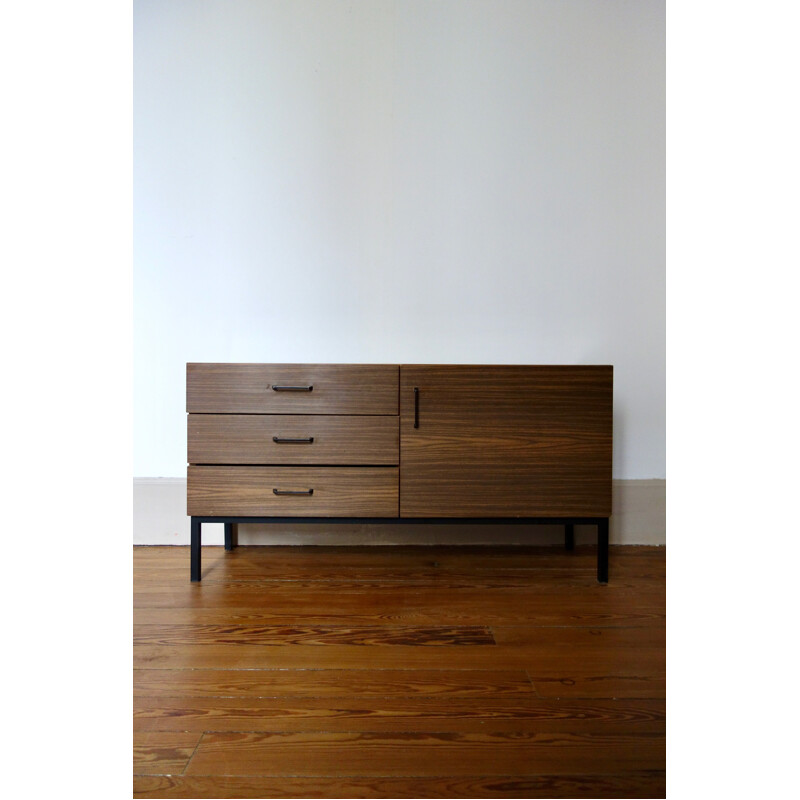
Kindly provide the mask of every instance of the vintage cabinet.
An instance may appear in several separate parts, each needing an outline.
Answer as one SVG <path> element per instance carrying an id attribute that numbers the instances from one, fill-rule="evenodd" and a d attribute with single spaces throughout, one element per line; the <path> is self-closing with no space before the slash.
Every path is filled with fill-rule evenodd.
<path id="1" fill-rule="evenodd" d="M 191 579 L 200 581 L 201 523 L 225 522 L 227 549 L 234 547 L 239 522 L 305 520 L 393 522 L 467 521 L 542 522 L 565 524 L 570 547 L 574 524 L 595 524 L 598 530 L 598 580 L 607 581 L 608 521 L 611 514 L 613 367 L 607 366 L 187 364 L 188 457 L 187 510 L 192 519 Z"/>

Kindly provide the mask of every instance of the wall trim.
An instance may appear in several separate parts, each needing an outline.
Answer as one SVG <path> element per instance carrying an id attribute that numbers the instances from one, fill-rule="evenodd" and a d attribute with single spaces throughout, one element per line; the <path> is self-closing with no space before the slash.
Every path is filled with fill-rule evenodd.
<path id="1" fill-rule="evenodd" d="M 489 525 L 361 525 L 341 523 L 331 526 L 297 523 L 290 525 L 240 525 L 238 542 L 242 545 L 367 545 L 502 544 L 506 545 L 529 544 L 549 545 L 563 542 L 563 529 L 556 526 L 537 526 L 533 534 L 525 526 Z M 138 545 L 189 545 L 190 525 L 186 512 L 186 479 L 171 477 L 138 477 L 133 479 L 133 544 Z M 614 510 L 610 526 L 610 544 L 666 545 L 666 481 L 657 479 L 644 480 L 613 480 L 612 485 L 612 506 Z M 203 525 L 203 545 L 223 545 L 223 529 L 221 525 Z M 577 526 L 575 538 L 578 544 L 595 542 L 595 529 Z"/>

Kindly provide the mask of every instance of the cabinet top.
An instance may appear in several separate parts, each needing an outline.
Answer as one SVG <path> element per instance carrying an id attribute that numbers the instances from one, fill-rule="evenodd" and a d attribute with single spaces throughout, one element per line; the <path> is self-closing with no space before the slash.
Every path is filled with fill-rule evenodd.
<path id="1" fill-rule="evenodd" d="M 406 364 L 374 362 L 285 362 L 281 363 L 275 362 L 186 362 L 187 368 L 196 366 L 213 367 L 219 366 L 248 367 L 246 366 L 261 367 L 267 366 L 274 367 L 331 367 L 347 366 L 408 368 L 429 367 L 439 368 L 450 367 L 483 368 L 522 368 L 573 369 L 577 368 L 596 369 L 613 369 L 613 365 L 607 364 L 543 364 L 477 363 L 410 363 Z"/>

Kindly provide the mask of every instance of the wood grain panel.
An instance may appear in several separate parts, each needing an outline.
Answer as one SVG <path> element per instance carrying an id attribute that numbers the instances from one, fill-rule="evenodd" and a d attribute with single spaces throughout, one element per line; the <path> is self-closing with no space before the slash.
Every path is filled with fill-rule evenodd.
<path id="1" fill-rule="evenodd" d="M 542 697 L 565 698 L 666 698 L 666 676 L 664 671 L 640 675 L 608 675 L 582 674 L 580 667 L 572 666 L 569 675 L 556 676 L 531 675 L 537 695 Z"/>
<path id="2" fill-rule="evenodd" d="M 200 734 L 183 730 L 176 731 L 173 727 L 173 731 L 155 732 L 147 732 L 135 731 L 133 739 L 133 756 L 134 772 L 138 774 L 152 774 L 182 772 L 188 763 L 200 739 Z"/>
<path id="3" fill-rule="evenodd" d="M 570 609 L 591 609 L 593 595 L 598 603 L 596 613 L 587 610 L 584 626 L 601 617 L 605 611 L 632 606 L 632 615 L 627 617 L 621 612 L 618 624 L 627 626 L 657 624 L 661 621 L 644 615 L 648 609 L 664 608 L 657 596 L 645 595 L 642 599 L 643 615 L 636 620 L 636 583 L 618 587 L 621 591 L 608 599 L 599 594 L 588 594 L 599 584 L 590 576 L 583 578 L 548 573 L 535 579 L 503 580 L 443 581 L 387 582 L 383 587 L 380 581 L 271 581 L 209 581 L 205 592 L 196 592 L 192 586 L 149 584 L 138 587 L 134 597 L 134 608 L 214 610 L 223 601 L 231 613 L 247 614 L 251 608 L 269 602 L 278 614 L 290 614 L 295 593 L 299 616 L 310 616 L 318 612 L 339 617 L 354 613 L 363 618 L 370 618 L 369 598 L 377 596 L 375 610 L 390 624 L 399 622 L 406 616 L 434 619 L 446 624 L 469 619 L 480 620 L 483 615 L 474 607 L 474 596 L 482 596 L 489 607 L 486 614 L 493 624 L 538 623 L 537 611 L 557 615 L 555 607 L 561 600 L 565 605 L 565 616 L 552 618 L 559 627 L 566 627 Z M 540 597 L 550 583 L 553 598 Z M 530 601 L 533 613 L 528 614 L 524 606 Z M 583 593 L 582 597 L 570 597 L 570 593 Z M 330 594 L 327 606 L 324 591 Z"/>
<path id="4" fill-rule="evenodd" d="M 367 546 L 317 546 L 277 545 L 267 547 L 242 545 L 233 552 L 225 552 L 218 547 L 206 547 L 203 561 L 225 566 L 225 571 L 231 579 L 257 578 L 288 580 L 314 579 L 379 580 L 383 581 L 441 579 L 469 580 L 531 578 L 546 572 L 596 573 L 596 548 L 591 545 L 577 545 L 574 551 L 566 552 L 563 546 L 536 546 L 535 529 L 532 525 L 531 546 L 509 545 L 392 545 L 389 550 Z M 640 588 L 649 592 L 656 590 L 663 595 L 664 547 L 611 545 L 610 550 L 615 574 L 641 578 Z M 185 570 L 186 551 L 180 547 L 136 545 L 134 567 L 137 578 L 157 577 L 162 571 Z"/>
<path id="5" fill-rule="evenodd" d="M 274 585 L 268 589 L 259 581 L 233 583 L 225 581 L 209 581 L 207 592 L 195 592 L 188 586 L 184 589 L 178 586 L 169 587 L 159 586 L 143 587 L 134 594 L 134 609 L 179 607 L 189 609 L 212 609 L 224 599 L 230 609 L 245 614 L 255 605 L 268 602 L 275 595 L 285 609 L 291 601 L 291 592 L 298 586 L 290 580 L 280 590 Z M 431 583 L 421 582 L 407 585 L 404 592 L 395 595 L 401 604 L 391 615 L 396 623 L 403 619 L 402 607 L 403 599 L 424 594 L 430 597 L 445 596 L 448 591 L 458 594 L 457 603 L 468 605 L 468 594 L 474 596 L 489 593 L 494 597 L 505 591 L 509 595 L 499 602 L 507 608 L 525 603 L 527 598 L 526 587 L 510 585 L 504 582 L 442 583 L 434 588 Z M 570 591 L 583 592 L 592 589 L 592 578 L 565 581 L 566 585 L 555 586 L 558 577 L 550 574 L 554 595 L 566 598 Z M 446 609 L 439 615 L 436 608 L 422 608 L 420 613 L 429 619 L 452 623 L 458 612 L 448 616 Z M 348 585 L 324 580 L 316 587 L 331 593 L 348 590 Z M 618 625 L 638 625 L 661 624 L 663 619 L 626 620 L 620 617 Z M 520 609 L 515 617 L 505 621 L 511 623 L 537 623 L 536 617 L 532 619 L 524 617 L 524 610 Z M 319 608 L 325 603 L 320 596 L 309 598 L 303 601 L 306 608 Z M 341 607 L 331 606 L 330 615 L 341 617 L 344 612 Z M 463 620 L 479 617 L 477 612 L 467 610 Z M 358 583 L 365 588 L 378 591 L 379 585 Z M 635 593 L 630 593 L 630 603 L 635 602 Z M 494 618 L 492 624 L 503 623 L 502 619 Z M 412 606 L 410 615 L 413 619 L 413 601 L 408 601 Z M 361 616 L 365 617 L 367 610 L 363 608 Z M 633 584 L 622 588 L 633 589 Z"/>
<path id="6" fill-rule="evenodd" d="M 275 464 L 314 465 L 327 464 L 350 465 L 397 465 L 399 461 L 399 425 L 397 417 L 381 416 L 188 414 L 188 461 L 192 464 Z M 294 442 L 286 440 L 311 438 L 311 442 Z"/>
<path id="7" fill-rule="evenodd" d="M 433 696 L 441 699 L 529 695 L 533 693 L 533 686 L 523 670 L 467 670 L 459 669 L 425 670 L 394 669 L 378 670 L 192 670 L 135 669 L 133 683 L 134 695 L 158 698 L 177 696 L 263 698 L 305 697 L 328 698 L 346 697 Z"/>
<path id="8" fill-rule="evenodd" d="M 221 580 L 189 585 L 185 579 L 187 548 L 134 548 L 134 796 L 151 797 L 664 797 L 664 548 L 616 547 L 615 558 L 626 581 L 601 587 L 594 580 L 591 554 L 550 552 L 541 555 L 523 548 L 331 548 L 249 547 L 225 554 L 221 548 L 207 548 Z M 454 644 L 474 629 L 489 632 L 496 644 Z M 441 637 L 447 627 L 453 640 L 419 647 L 420 637 Z M 407 643 L 395 644 L 383 636 L 401 633 Z"/>
<path id="9" fill-rule="evenodd" d="M 398 366 L 388 365 L 251 364 L 188 363 L 187 368 L 187 411 L 195 413 L 334 414 L 396 415 L 398 411 Z M 273 386 L 312 386 L 312 391 L 274 391 Z"/>
<path id="10" fill-rule="evenodd" d="M 407 587 L 387 586 L 385 595 L 380 592 L 360 596 L 354 590 L 343 587 L 342 594 L 331 598 L 328 605 L 320 594 L 320 587 L 297 587 L 297 599 L 291 594 L 295 586 L 288 582 L 276 591 L 274 586 L 262 587 L 265 607 L 234 607 L 229 610 L 180 606 L 175 596 L 176 605 L 156 608 L 137 606 L 137 617 L 143 624 L 165 624 L 326 625 L 359 626 L 368 625 L 425 627 L 430 626 L 467 626 L 485 624 L 528 624 L 541 626 L 610 627 L 664 624 L 665 612 L 660 602 L 644 598 L 641 606 L 632 605 L 635 595 L 631 593 L 599 603 L 585 598 L 571 598 L 563 591 L 548 599 L 535 592 L 492 592 L 491 608 L 483 613 L 475 607 L 467 589 L 431 590 L 419 585 L 413 593 Z M 335 593 L 340 587 L 331 587 Z M 375 599 L 368 602 L 367 595 Z"/>
<path id="11" fill-rule="evenodd" d="M 193 516 L 233 515 L 238 516 L 285 516 L 396 517 L 398 512 L 398 469 L 393 467 L 307 467 L 213 466 L 188 466 L 187 513 Z M 313 495 L 274 495 L 273 489 L 281 491 L 313 491 Z"/>
<path id="12" fill-rule="evenodd" d="M 422 698 L 386 698 L 358 696 L 354 698 L 191 698 L 185 697 L 135 698 L 134 703 L 134 730 L 231 731 L 254 730 L 276 732 L 318 731 L 339 732 L 366 730 L 377 732 L 479 732 L 490 730 L 494 733 L 519 731 L 530 733 L 665 733 L 665 701 L 652 699 L 628 700 L 545 700 L 534 698 L 450 698 L 444 703 L 440 697 Z"/>
<path id="13" fill-rule="evenodd" d="M 162 624 L 156 625 L 138 624 L 134 626 L 134 643 L 143 645 L 164 644 L 269 644 L 390 646 L 404 645 L 415 646 L 450 646 L 491 645 L 495 643 L 489 629 L 481 626 L 458 627 L 365 626 L 357 627 L 346 625 L 326 626 L 229 624 Z"/>
<path id="14" fill-rule="evenodd" d="M 539 645 L 547 641 L 549 651 L 559 647 L 582 649 L 586 652 L 605 651 L 611 653 L 618 652 L 626 647 L 643 648 L 651 647 L 663 651 L 665 647 L 666 628 L 663 623 L 643 626 L 553 628 L 530 625 L 501 626 L 493 625 L 491 629 L 497 643 L 516 646 Z"/>
<path id="15" fill-rule="evenodd" d="M 356 776 L 316 778 L 247 776 L 135 776 L 132 797 L 172 798 L 492 798 L 666 798 L 666 778 L 664 770 L 626 770 L 611 774 L 558 774 L 542 775 L 518 774 L 492 777 L 474 776 L 463 777 L 441 776 L 428 778 L 408 777 L 381 777 L 365 778 Z"/>
<path id="16" fill-rule="evenodd" d="M 402 366 L 400 379 L 401 451 L 400 516 L 493 517 L 605 517 L 611 515 L 611 483 L 613 367 L 607 366 Z M 414 427 L 418 404 L 419 427 Z"/>
<path id="17" fill-rule="evenodd" d="M 262 669 L 266 666 L 283 669 L 392 669 L 403 663 L 407 669 L 448 669 L 456 661 L 466 670 L 496 669 L 500 663 L 507 668 L 528 670 L 532 675 L 569 676 L 575 673 L 576 663 L 585 665 L 582 671 L 595 675 L 627 675 L 631 676 L 662 675 L 665 669 L 663 640 L 655 639 L 644 629 L 633 628 L 619 629 L 620 636 L 588 639 L 584 628 L 544 628 L 526 644 L 480 645 L 465 647 L 420 647 L 401 645 L 393 647 L 366 647 L 354 645 L 331 645 L 324 647 L 297 644 L 277 645 L 208 644 L 138 645 L 134 653 L 134 666 L 167 669 Z"/>
<path id="18" fill-rule="evenodd" d="M 362 775 L 373 776 L 505 775 L 511 773 L 558 772 L 562 774 L 583 771 L 614 773 L 627 768 L 663 768 L 665 753 L 664 734 L 647 734 L 489 733 L 321 733 L 208 733 L 203 736 L 185 774 L 324 776 Z"/>

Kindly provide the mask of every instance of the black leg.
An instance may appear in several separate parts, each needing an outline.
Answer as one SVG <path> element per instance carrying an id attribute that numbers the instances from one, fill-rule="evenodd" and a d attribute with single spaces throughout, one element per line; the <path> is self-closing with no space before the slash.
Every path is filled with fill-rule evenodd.
<path id="1" fill-rule="evenodd" d="M 199 582 L 201 579 L 201 522 L 195 517 L 191 517 L 190 573 L 192 582 Z"/>
<path id="2" fill-rule="evenodd" d="M 598 531 L 597 576 L 598 583 L 608 583 L 608 557 L 609 535 L 609 522 L 608 518 L 600 520 L 597 527 Z"/>
<path id="3" fill-rule="evenodd" d="M 574 524 L 565 524 L 565 549 L 569 551 L 574 550 Z"/>
<path id="4" fill-rule="evenodd" d="M 224 523 L 225 539 L 225 550 L 229 551 L 234 549 L 238 544 L 238 524 L 234 523 Z"/>

